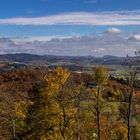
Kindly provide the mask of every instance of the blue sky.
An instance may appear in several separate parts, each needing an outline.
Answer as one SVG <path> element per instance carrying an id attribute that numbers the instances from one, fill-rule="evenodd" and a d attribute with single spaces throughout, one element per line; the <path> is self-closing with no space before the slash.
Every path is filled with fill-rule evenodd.
<path id="1" fill-rule="evenodd" d="M 29 15 L 35 16 L 46 15 L 50 14 L 54 14 L 63 12 L 86 11 L 100 11 L 124 10 L 134 10 L 139 9 L 139 4 L 140 4 L 139 0 L 135 0 L 135 2 L 132 0 L 91 0 L 58 0 L 60 1 L 52 0 L 11 0 L 1 0 L 0 8 L 2 11 L 0 15 L 2 17 L 24 16 L 31 16 Z"/>
<path id="2" fill-rule="evenodd" d="M 118 42 L 114 38 L 120 39 L 121 44 L 125 50 L 120 55 L 124 55 L 130 51 L 131 51 L 130 55 L 134 50 L 139 49 L 140 43 L 137 41 L 140 41 L 140 0 L 79 0 L 0 0 L 0 36 L 9 38 L 13 41 L 12 39 L 16 37 L 23 43 L 23 36 L 25 41 L 34 41 L 34 39 L 40 41 L 48 41 L 49 39 L 56 38 L 62 39 L 66 37 L 67 38 L 79 37 L 80 42 L 77 46 L 84 40 L 81 40 L 82 36 L 92 36 L 96 42 L 93 55 L 95 55 L 97 51 L 103 51 L 99 55 L 107 54 L 107 51 L 97 48 L 100 43 L 99 43 L 97 38 L 101 37 L 105 42 L 109 43 L 104 45 L 109 48 L 111 42 L 107 42 L 111 38 L 114 44 Z M 14 51 L 11 53 L 18 52 L 32 52 L 32 50 L 24 49 L 24 44 L 22 49 L 15 49 L 17 44 L 13 42 L 12 47 Z M 6 43 L 6 47 L 2 46 L 0 49 L 0 53 L 8 53 L 12 51 Z M 108 49 L 110 54 L 117 48 L 114 45 L 114 49 Z M 83 48 L 88 46 L 89 44 L 84 42 Z M 73 55 L 73 50 L 70 54 L 64 53 L 64 55 Z M 54 52 L 55 55 L 56 51 L 56 47 L 55 50 L 47 52 L 46 53 Z M 82 53 L 80 55 L 88 55 L 88 50 L 87 53 Z M 125 43 L 126 39 L 128 39 L 129 44 Z M 61 45 L 63 46 L 65 41 L 63 40 Z M 126 45 L 130 46 L 130 48 L 126 48 Z M 58 53 L 58 55 L 63 55 L 62 53 Z M 93 48 L 90 46 L 92 48 L 88 48 L 89 50 Z M 26 39 L 29 37 L 31 39 Z M 104 40 L 105 36 L 107 38 Z M 16 44 L 15 47 L 13 44 Z M 76 52 L 75 55 L 78 55 Z M 89 45 L 93 45 L 92 43 Z M 19 46 L 22 44 L 18 44 Z M 103 44 L 100 45 L 103 46 Z"/>
<path id="3" fill-rule="evenodd" d="M 39 17 L 43 17 L 57 15 L 65 13 L 85 12 L 89 13 L 113 11 L 133 11 L 140 10 L 140 1 L 138 0 L 85 0 L 58 0 L 60 1 L 54 0 L 1 0 L 0 3 L 0 19 L 6 19 L 23 17 L 27 18 Z M 0 29 L 1 31 L 0 36 L 38 36 L 43 35 L 41 36 L 48 35 L 59 35 L 57 34 L 64 35 L 70 35 L 75 32 L 75 33 L 80 34 L 88 34 L 91 32 L 98 32 L 102 30 L 106 30 L 110 25 L 104 25 L 97 27 L 99 25 L 93 25 L 89 27 L 89 25 L 78 25 L 73 26 L 67 25 L 52 25 L 54 26 L 46 25 L 37 26 L 29 25 L 17 25 L 13 24 L 11 25 L 4 23 L 5 24 L 0 24 Z M 125 27 L 125 23 L 124 25 L 120 27 L 120 28 L 131 31 L 140 29 L 139 26 L 132 25 Z"/>
<path id="4" fill-rule="evenodd" d="M 85 11 L 89 12 L 100 11 L 108 11 L 131 10 L 137 10 L 139 9 L 140 1 L 138 0 L 96 0 L 1 0 L 0 3 L 0 10 L 1 8 L 0 16 L 1 18 L 5 18 L 23 16 L 29 16 L 27 17 L 34 16 L 43 16 L 51 14 L 56 14 L 66 12 L 74 12 Z"/>

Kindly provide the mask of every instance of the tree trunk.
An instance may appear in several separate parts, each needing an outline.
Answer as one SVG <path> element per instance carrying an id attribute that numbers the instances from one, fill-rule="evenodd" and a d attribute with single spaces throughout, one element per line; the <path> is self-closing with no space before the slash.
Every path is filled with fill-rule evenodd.
<path id="1" fill-rule="evenodd" d="M 134 87 L 132 86 L 131 92 L 129 98 L 128 112 L 128 118 L 127 122 L 128 120 L 127 126 L 128 132 L 127 136 L 128 140 L 132 139 L 130 138 L 131 136 L 130 137 L 131 129 L 131 113 L 132 99 L 134 91 Z"/>
<path id="2" fill-rule="evenodd" d="M 80 102 L 78 100 L 78 109 L 77 114 L 78 114 L 77 118 L 78 116 L 77 121 L 77 140 L 80 140 L 80 127 L 79 118 L 80 106 Z"/>
<path id="3" fill-rule="evenodd" d="M 98 140 L 101 140 L 101 135 L 100 132 L 101 134 L 100 129 L 100 112 L 99 99 L 100 91 L 100 87 L 97 87 L 97 121 L 98 135 Z"/>
<path id="4" fill-rule="evenodd" d="M 16 137 L 16 133 L 15 120 L 13 118 L 12 120 L 13 132 L 13 136 L 14 140 Z"/>

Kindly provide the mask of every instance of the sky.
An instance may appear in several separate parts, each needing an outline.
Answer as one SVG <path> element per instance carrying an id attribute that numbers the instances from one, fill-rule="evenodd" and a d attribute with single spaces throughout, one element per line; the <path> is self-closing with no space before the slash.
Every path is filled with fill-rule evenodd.
<path id="1" fill-rule="evenodd" d="M 140 49 L 140 0 L 74 0 L 0 0 L 0 54 L 11 53 L 31 53 L 43 55 L 45 54 L 62 55 L 79 55 L 77 56 L 90 55 L 96 56 L 111 55 L 124 56 L 128 54 L 133 55 L 135 51 Z"/>

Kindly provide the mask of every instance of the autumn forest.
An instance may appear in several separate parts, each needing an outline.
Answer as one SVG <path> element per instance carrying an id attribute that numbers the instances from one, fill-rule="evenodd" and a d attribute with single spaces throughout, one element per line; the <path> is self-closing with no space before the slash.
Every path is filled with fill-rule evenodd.
<path id="1" fill-rule="evenodd" d="M 41 67 L 31 68 L 21 68 L 12 70 L 8 72 L 2 72 L 0 75 L 0 139 L 3 140 L 140 140 L 140 100 L 139 73 L 139 63 L 137 61 L 132 63 L 126 71 L 123 78 L 114 78 L 109 75 L 108 69 L 100 65 L 96 66 L 92 73 L 77 73 L 61 67 L 59 66 L 50 69 Z"/>

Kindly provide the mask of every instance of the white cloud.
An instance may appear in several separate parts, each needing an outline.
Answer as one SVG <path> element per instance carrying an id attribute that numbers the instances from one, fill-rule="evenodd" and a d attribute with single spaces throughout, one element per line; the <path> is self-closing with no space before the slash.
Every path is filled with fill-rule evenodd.
<path id="1" fill-rule="evenodd" d="M 90 4 L 94 4 L 98 2 L 98 0 L 86 0 L 83 2 Z"/>
<path id="2" fill-rule="evenodd" d="M 129 38 L 136 41 L 140 41 L 140 34 L 136 34 L 131 37 Z"/>
<path id="3" fill-rule="evenodd" d="M 13 18 L 5 19 L 0 19 L 0 24 L 4 24 L 19 25 L 100 25 L 98 26 L 105 25 L 110 25 L 114 26 L 121 25 L 140 25 L 140 12 L 139 10 L 137 11 L 132 11 L 108 12 L 98 12 L 92 13 L 84 12 L 80 12 L 64 13 L 55 15 L 39 17 L 26 18 L 26 17 Z"/>
<path id="4" fill-rule="evenodd" d="M 113 28 L 109 28 L 107 31 L 107 32 L 112 33 L 121 33 L 122 31 L 120 29 L 112 27 Z"/>
<path id="5" fill-rule="evenodd" d="M 106 32 L 102 33 L 104 34 L 96 35 L 80 36 L 72 37 L 68 37 L 64 38 L 60 37 L 56 37 L 48 40 L 48 37 L 39 37 L 19 38 L 0 38 L 0 53 L 24 53 L 41 54 L 62 55 L 79 55 L 77 56 L 83 55 L 81 56 L 87 55 L 100 56 L 107 55 L 111 55 L 126 56 L 126 54 L 133 55 L 136 50 L 139 50 L 140 46 L 140 41 L 136 41 L 129 38 L 129 34 L 125 37 L 120 34 L 109 34 Z M 139 40 L 140 36 L 140 35 L 133 35 Z"/>
<path id="6" fill-rule="evenodd" d="M 56 35 L 52 36 L 39 36 L 25 37 L 10 37 L 11 40 L 17 43 L 25 42 L 38 41 L 50 41 L 50 40 L 55 38 L 59 39 L 63 39 L 73 37 L 71 36 L 59 36 Z"/>

